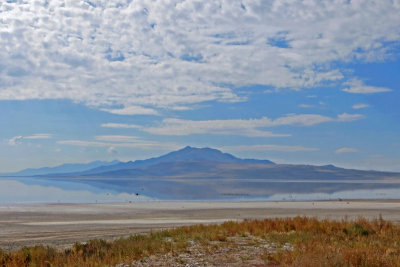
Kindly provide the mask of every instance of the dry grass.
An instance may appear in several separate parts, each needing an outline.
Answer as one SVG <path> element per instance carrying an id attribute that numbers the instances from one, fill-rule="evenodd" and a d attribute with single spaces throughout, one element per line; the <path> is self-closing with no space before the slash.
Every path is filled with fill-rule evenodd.
<path id="1" fill-rule="evenodd" d="M 314 218 L 298 217 L 285 219 L 251 220 L 240 222 L 228 222 L 217 225 L 197 225 L 150 233 L 145 235 L 137 235 L 113 241 L 93 240 L 89 241 L 85 244 L 77 243 L 71 249 L 60 251 L 47 247 L 39 246 L 21 249 L 17 251 L 8 253 L 0 251 L 0 266 L 111 266 L 122 263 L 130 264 L 141 259 L 163 255 L 175 255 L 187 251 L 191 243 L 196 243 L 205 248 L 211 245 L 218 246 L 222 244 L 233 244 L 230 240 L 234 238 L 245 238 L 248 246 L 254 246 L 259 239 L 272 245 L 275 249 L 267 248 L 260 250 L 264 265 L 279 266 L 400 266 L 400 226 L 380 219 L 370 221 L 362 218 L 354 221 L 344 220 L 340 221 L 320 220 Z M 247 256 L 242 256 L 243 260 L 249 260 Z M 291 249 L 284 249 L 289 245 Z"/>

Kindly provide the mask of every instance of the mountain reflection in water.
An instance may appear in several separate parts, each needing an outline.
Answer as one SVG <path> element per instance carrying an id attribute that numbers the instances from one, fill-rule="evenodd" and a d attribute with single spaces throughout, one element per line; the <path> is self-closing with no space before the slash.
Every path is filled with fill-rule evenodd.
<path id="1" fill-rule="evenodd" d="M 126 202 L 161 200 L 192 200 L 249 201 L 261 200 L 266 201 L 299 201 L 322 200 L 355 199 L 397 199 L 400 194 L 400 183 L 395 183 L 363 181 L 348 182 L 316 181 L 252 181 L 238 180 L 232 181 L 188 180 L 184 181 L 180 180 L 128 180 L 105 179 L 97 180 L 93 179 L 69 181 L 61 178 L 26 177 L 22 178 L 9 177 L 0 179 L 0 203 L 83 203 Z"/>

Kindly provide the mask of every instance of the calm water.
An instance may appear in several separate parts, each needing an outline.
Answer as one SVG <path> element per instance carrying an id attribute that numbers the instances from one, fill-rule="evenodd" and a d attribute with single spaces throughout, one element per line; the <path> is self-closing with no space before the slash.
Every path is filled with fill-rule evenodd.
<path id="1" fill-rule="evenodd" d="M 400 193 L 400 183 L 386 182 L 357 181 L 337 182 L 309 181 L 305 182 L 299 181 L 258 181 L 233 180 L 217 181 L 203 180 L 199 181 L 189 180 L 165 180 L 143 179 L 139 180 L 106 178 L 99 180 L 91 179 L 79 180 L 71 178 L 43 178 L 33 177 L 27 178 L 1 177 L 0 182 L 0 203 L 35 203 L 39 202 L 62 203 L 130 202 L 141 201 L 164 200 L 228 200 L 241 201 L 252 200 L 285 201 L 356 199 L 399 199 Z"/>
<path id="2" fill-rule="evenodd" d="M 0 178 L 0 203 L 28 203 L 45 202 L 54 203 L 58 202 L 63 203 L 85 203 L 108 202 L 117 202 L 140 201 L 149 200 L 149 198 L 142 196 L 136 196 L 135 194 L 124 192 L 120 192 L 113 190 L 108 190 L 105 188 L 98 187 L 88 184 L 77 182 L 72 182 L 49 179 L 41 179 L 34 177 L 36 178 Z"/>

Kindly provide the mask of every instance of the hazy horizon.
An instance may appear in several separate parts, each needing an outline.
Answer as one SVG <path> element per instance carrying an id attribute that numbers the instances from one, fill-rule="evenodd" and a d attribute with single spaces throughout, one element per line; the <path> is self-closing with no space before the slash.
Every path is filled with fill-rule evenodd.
<path id="1" fill-rule="evenodd" d="M 168 154 L 168 153 L 182 150 L 187 147 L 195 148 L 197 147 L 185 146 L 177 150 L 171 151 L 161 154 L 159 154 L 149 158 L 129 159 L 124 161 L 117 158 L 110 160 L 95 160 L 83 162 L 84 161 L 72 162 L 64 162 L 60 164 L 52 165 L 47 165 L 30 168 L 24 168 L 11 172 L 0 172 L 0 175 L 4 175 L 11 174 L 15 172 L 18 172 L 31 169 L 53 168 L 65 165 L 83 165 L 100 162 L 93 167 L 94 168 L 100 166 L 106 166 L 104 165 L 114 164 L 121 163 L 134 162 L 137 160 L 147 160 L 152 158 L 156 158 Z M 305 163 L 289 163 L 273 162 L 274 164 L 305 165 L 312 165 Z M 314 166 L 325 166 L 330 165 L 341 168 L 344 166 L 330 164 L 329 162 L 321 164 Z M 370 169 L 366 168 L 364 169 L 360 168 L 359 170 L 376 171 L 383 171 L 385 170 L 374 169 Z M 270 159 L 250 158 L 249 159 L 264 160 L 268 160 Z M 234 154 L 228 153 L 228 154 L 232 155 L 235 157 L 237 156 Z M 200 149 L 205 148 L 210 148 L 208 147 L 199 147 Z M 218 150 L 223 153 L 227 153 L 223 151 L 224 150 Z M 52 173 L 50 170 L 48 174 Z M 215 147 L 210 149 L 216 149 Z M 392 171 L 395 172 L 400 172 L 398 171 Z M 236 157 L 239 158 L 241 157 Z"/>

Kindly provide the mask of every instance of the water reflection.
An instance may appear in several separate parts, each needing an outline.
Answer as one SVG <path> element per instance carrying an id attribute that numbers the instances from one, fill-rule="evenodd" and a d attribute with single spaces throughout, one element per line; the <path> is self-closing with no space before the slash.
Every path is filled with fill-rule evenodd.
<path id="1" fill-rule="evenodd" d="M 400 195 L 400 183 L 376 183 L 357 181 L 353 183 L 312 181 L 302 182 L 262 181 L 234 180 L 184 180 L 130 179 L 114 179 L 110 178 L 96 179 L 91 178 L 81 179 L 41 177 L 30 177 L 16 178 L 0 178 L 0 203 L 33 203 L 37 202 L 48 203 L 82 203 L 127 202 L 161 200 L 191 200 L 244 201 L 299 201 L 353 199 L 398 199 Z"/>
<path id="2" fill-rule="evenodd" d="M 19 179 L 13 180 L 0 180 L 0 203 L 36 203 L 40 202 L 45 203 L 93 203 L 100 202 L 100 203 L 109 202 L 147 201 L 151 199 L 145 196 L 126 193 L 121 193 L 112 191 L 108 192 L 108 191 L 85 184 L 61 181 L 51 181 L 38 179 L 34 180 L 27 178 Z"/>

